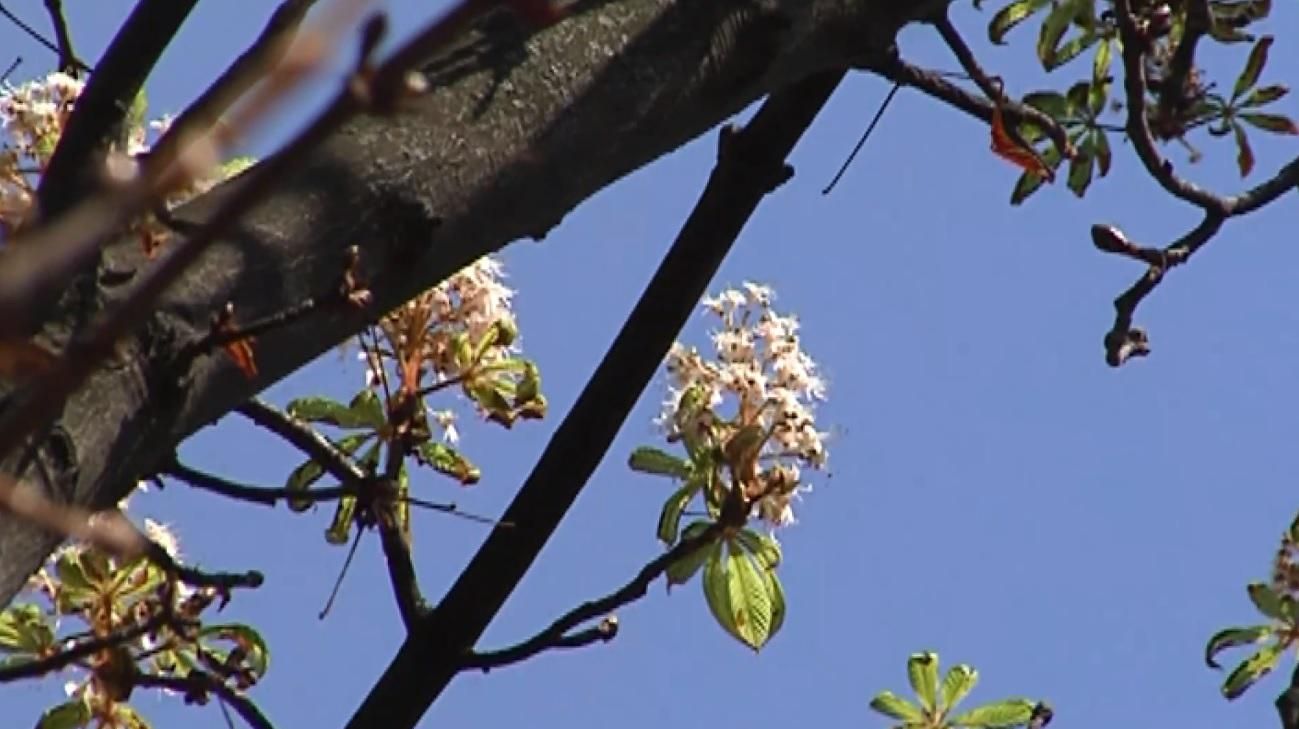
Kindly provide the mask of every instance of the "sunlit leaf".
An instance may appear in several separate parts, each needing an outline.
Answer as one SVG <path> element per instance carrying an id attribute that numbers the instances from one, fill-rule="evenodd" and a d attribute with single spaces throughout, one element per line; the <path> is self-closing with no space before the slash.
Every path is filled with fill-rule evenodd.
<path id="1" fill-rule="evenodd" d="M 151 724 L 132 707 L 128 704 L 122 703 L 116 703 L 113 707 L 114 718 L 116 721 L 116 729 L 151 729 Z"/>
<path id="2" fill-rule="evenodd" d="M 966 664 L 958 664 L 947 671 L 943 679 L 941 687 L 942 708 L 949 711 L 965 698 L 978 682 L 978 671 Z"/>
<path id="3" fill-rule="evenodd" d="M 703 581 L 706 600 L 713 615 L 726 632 L 756 651 L 761 649 L 772 636 L 774 625 L 773 598 L 770 585 L 745 551 L 733 543 L 728 543 L 726 550 L 719 550 L 707 560 L 704 568 Z"/>
<path id="4" fill-rule="evenodd" d="M 1287 621 L 1293 617 L 1286 608 L 1281 596 L 1266 583 L 1254 582 L 1247 585 L 1247 593 L 1257 609 L 1265 616 L 1277 620 Z"/>
<path id="5" fill-rule="evenodd" d="M 1015 0 L 994 15 L 989 24 L 988 31 L 989 40 L 995 44 L 1004 44 L 1004 37 L 1008 31 L 1048 5 L 1051 0 Z"/>
<path id="6" fill-rule="evenodd" d="M 684 485 L 667 498 L 661 510 L 656 529 L 656 534 L 659 540 L 670 546 L 676 542 L 681 517 L 684 510 L 697 491 L 700 485 L 698 481 L 691 481 Z"/>
<path id="7" fill-rule="evenodd" d="M 1266 624 L 1248 627 L 1235 627 L 1222 630 L 1213 635 L 1209 640 L 1205 649 L 1205 663 L 1211 668 L 1220 669 L 1221 665 L 1216 662 L 1216 657 L 1221 651 L 1234 647 L 1261 642 L 1273 634 L 1273 627 Z"/>
<path id="8" fill-rule="evenodd" d="M 629 458 L 629 466 L 632 470 L 655 475 L 665 475 L 684 479 L 689 477 L 692 471 L 690 464 L 684 459 L 656 448 L 645 446 L 634 449 Z"/>
<path id="9" fill-rule="evenodd" d="M 463 485 L 471 485 L 477 483 L 481 478 L 481 471 L 458 451 L 447 444 L 433 441 L 428 441 L 419 445 L 417 451 L 420 462 L 439 472 L 454 478 Z"/>
<path id="10" fill-rule="evenodd" d="M 1239 75 L 1233 87 L 1232 100 L 1237 99 L 1246 91 L 1254 87 L 1267 61 L 1269 49 L 1273 41 L 1272 36 L 1262 36 L 1251 50 L 1245 66 Z"/>
<path id="11" fill-rule="evenodd" d="M 320 396 L 310 396 L 292 400 L 286 407 L 286 413 L 292 417 L 309 422 L 324 422 L 332 425 L 336 425 L 350 418 L 349 407 L 328 397 Z"/>
<path id="12" fill-rule="evenodd" d="M 668 581 L 668 588 L 688 582 L 705 562 L 720 554 L 721 544 L 718 540 L 709 545 L 704 545 L 684 557 L 669 565 L 665 573 Z M 686 527 L 682 535 L 682 540 L 685 541 L 697 538 L 709 528 L 710 524 L 704 521 L 695 521 Z"/>
<path id="13" fill-rule="evenodd" d="M 870 707 L 877 712 L 894 719 L 902 721 L 908 724 L 922 724 L 924 720 L 924 715 L 922 711 L 907 699 L 900 697 L 889 691 L 881 691 L 870 702 Z"/>
<path id="14" fill-rule="evenodd" d="M 952 725 L 967 727 L 985 727 L 991 729 L 1014 726 L 1027 723 L 1031 717 L 1036 703 L 1025 699 L 1009 699 L 1002 701 L 984 705 L 971 710 L 949 720 Z"/>
<path id="15" fill-rule="evenodd" d="M 355 513 L 356 497 L 352 496 L 343 496 L 338 500 L 336 508 L 330 524 L 324 532 L 326 541 L 334 545 L 344 545 L 349 542 L 351 527 Z"/>
<path id="16" fill-rule="evenodd" d="M 913 653 L 908 659 L 907 666 L 908 677 L 911 687 L 915 693 L 923 710 L 931 711 L 936 708 L 937 699 L 939 659 L 937 654 L 931 651 Z"/>
<path id="17" fill-rule="evenodd" d="M 1093 58 L 1092 81 L 1093 86 L 1108 84 L 1109 73 L 1111 65 L 1113 52 L 1113 42 L 1110 38 L 1101 39 Z"/>
<path id="18" fill-rule="evenodd" d="M 34 604 L 16 604 L 0 613 L 0 651 L 12 652 L 27 655 L 37 655 L 51 647 L 54 641 L 53 629 L 40 607 Z"/>
<path id="19" fill-rule="evenodd" d="M 1229 675 L 1222 685 L 1221 690 L 1223 696 L 1229 700 L 1233 700 L 1244 694 L 1253 684 L 1273 670 L 1284 652 L 1286 645 L 1278 642 L 1263 647 L 1252 656 L 1239 664 Z"/>
<path id="20" fill-rule="evenodd" d="M 79 699 L 74 699 L 46 710 L 39 719 L 35 729 L 74 729 L 89 724 L 93 718 L 90 709 L 84 701 Z"/>
<path id="21" fill-rule="evenodd" d="M 735 538 L 753 557 L 760 568 L 773 571 L 781 562 L 783 557 L 780 544 L 771 536 L 746 528 L 736 533 Z"/>
<path id="22" fill-rule="evenodd" d="M 1293 120 L 1285 116 L 1272 114 L 1248 112 L 1240 112 L 1237 117 L 1257 128 L 1276 133 L 1294 135 L 1299 133 L 1299 128 Z"/>

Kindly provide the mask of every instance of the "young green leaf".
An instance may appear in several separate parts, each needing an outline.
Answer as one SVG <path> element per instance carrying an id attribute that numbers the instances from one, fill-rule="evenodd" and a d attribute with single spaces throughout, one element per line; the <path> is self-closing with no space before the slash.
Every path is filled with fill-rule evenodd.
<path id="1" fill-rule="evenodd" d="M 1272 36 L 1263 36 L 1257 42 L 1249 54 L 1246 64 L 1237 79 L 1233 88 L 1232 100 L 1238 99 L 1244 92 L 1254 87 L 1267 61 L 1269 49 L 1273 41 Z"/>
<path id="2" fill-rule="evenodd" d="M 988 29 L 988 37 L 992 43 L 1000 45 L 1004 44 L 1004 37 L 1008 31 L 1048 5 L 1051 0 L 1015 0 L 1002 9 L 991 19 Z"/>
<path id="3" fill-rule="evenodd" d="M 1269 625 L 1256 625 L 1258 626 L 1228 628 L 1215 633 L 1209 640 L 1205 649 L 1205 662 L 1211 668 L 1220 669 L 1221 665 L 1217 663 L 1215 659 L 1218 653 L 1229 648 L 1261 642 L 1273 634 L 1273 627 Z"/>
<path id="4" fill-rule="evenodd" d="M 1039 37 L 1036 49 L 1038 57 L 1045 70 L 1051 71 L 1063 62 L 1057 62 L 1057 49 L 1064 34 L 1079 11 L 1080 4 L 1085 4 L 1085 0 L 1064 0 L 1055 3 L 1040 27 Z M 1080 49 L 1072 54 L 1076 56 Z M 1096 40 L 1093 35 L 1092 41 Z"/>
<path id="5" fill-rule="evenodd" d="M 700 484 L 698 480 L 692 479 L 668 497 L 662 508 L 656 529 L 657 538 L 668 546 L 675 544 L 678 534 L 679 525 L 682 513 L 699 488 Z"/>
<path id="6" fill-rule="evenodd" d="M 1091 132 L 1092 143 L 1098 170 L 1100 177 L 1105 177 L 1108 173 L 1111 167 L 1112 157 L 1111 149 L 1105 131 L 1098 128 Z"/>
<path id="7" fill-rule="evenodd" d="M 752 555 L 759 567 L 769 571 L 774 569 L 782 562 L 782 550 L 780 545 L 775 539 L 768 535 L 760 533 L 748 528 L 744 528 L 735 535 L 736 540 Z"/>
<path id="8" fill-rule="evenodd" d="M 315 460 L 308 460 L 300 465 L 291 472 L 286 481 L 286 488 L 291 491 L 302 491 L 306 490 L 324 475 L 324 469 Z M 338 450 L 347 455 L 351 455 L 364 443 L 375 436 L 375 432 L 371 431 L 346 436 L 335 443 Z M 292 511 L 301 512 L 310 508 L 312 501 L 305 499 L 289 498 L 287 504 Z"/>
<path id="9" fill-rule="evenodd" d="M 417 452 L 418 459 L 421 463 L 455 479 L 465 486 L 477 483 L 481 477 L 481 470 L 455 449 L 441 442 L 427 441 L 419 445 Z"/>
<path id="10" fill-rule="evenodd" d="M 353 428 L 362 426 L 353 422 L 353 416 L 349 407 L 328 397 L 318 396 L 310 396 L 293 400 L 286 407 L 286 413 L 292 417 L 309 422 L 319 422 L 340 427 Z"/>
<path id="11" fill-rule="evenodd" d="M 113 713 L 115 722 L 114 727 L 117 729 L 151 729 L 151 724 L 131 706 L 125 703 L 116 703 L 113 707 Z"/>
<path id="12" fill-rule="evenodd" d="M 258 631 L 245 624 L 232 623 L 219 625 L 206 626 L 200 630 L 199 635 L 206 642 L 212 640 L 222 640 L 229 641 L 239 648 L 244 657 L 243 664 L 259 678 L 264 676 L 269 667 L 269 652 L 267 644 Z"/>
<path id="13" fill-rule="evenodd" d="M 1075 155 L 1070 162 L 1067 186 L 1077 197 L 1082 198 L 1091 182 L 1094 158 L 1094 153 L 1090 135 L 1080 146 Z"/>
<path id="14" fill-rule="evenodd" d="M 629 466 L 632 470 L 655 475 L 665 475 L 685 479 L 691 475 L 692 469 L 689 463 L 683 459 L 654 447 L 643 446 L 635 449 L 631 454 L 629 460 Z"/>
<path id="15" fill-rule="evenodd" d="M 1032 716 L 1035 702 L 1016 698 L 984 705 L 966 712 L 950 720 L 951 725 L 965 727 L 995 729 L 1010 727 L 1027 723 Z"/>
<path id="16" fill-rule="evenodd" d="M 1282 115 L 1252 112 L 1241 112 L 1237 116 L 1242 120 L 1257 128 L 1274 133 L 1294 135 L 1299 134 L 1299 128 L 1293 120 Z"/>
<path id="17" fill-rule="evenodd" d="M 874 710 L 886 716 L 903 722 L 907 724 L 923 724 L 925 720 L 923 712 L 911 702 L 888 691 L 882 691 L 872 698 L 869 705 Z"/>
<path id="18" fill-rule="evenodd" d="M 36 729 L 74 729 L 85 726 L 90 723 L 93 717 L 89 708 L 83 700 L 73 699 L 44 711 L 36 726 Z"/>
<path id="19" fill-rule="evenodd" d="M 16 604 L 0 613 L 0 651 L 16 653 L 24 655 L 37 655 L 46 650 L 54 644 L 54 633 L 43 612 L 37 604 Z"/>
<path id="20" fill-rule="evenodd" d="M 773 602 L 770 586 L 748 555 L 733 542 L 728 542 L 725 554 L 720 549 L 705 563 L 703 581 L 706 600 L 713 615 L 726 632 L 756 651 L 761 649 L 773 634 L 774 617 Z"/>
<path id="21" fill-rule="evenodd" d="M 1045 180 L 1033 172 L 1024 172 L 1017 181 L 1011 195 L 1010 204 L 1015 206 L 1019 205 L 1042 186 Z M 1056 168 L 1059 164 L 1061 158 L 1058 149 L 1053 145 L 1049 145 L 1041 154 L 1043 160 L 1050 168 Z"/>
<path id="22" fill-rule="evenodd" d="M 783 626 L 787 608 L 786 599 L 782 584 L 776 572 L 770 569 L 759 571 L 764 579 L 771 602 L 771 618 L 768 639 L 776 635 Z"/>
<path id="23" fill-rule="evenodd" d="M 1067 116 L 1069 112 L 1068 103 L 1064 95 L 1054 91 L 1036 91 L 1023 96 L 1022 103 L 1037 109 L 1058 121 Z"/>
<path id="24" fill-rule="evenodd" d="M 358 392 L 349 403 L 346 420 L 337 424 L 345 428 L 366 428 L 377 430 L 383 427 L 387 420 L 383 405 L 378 396 L 373 390 L 367 388 Z"/>
<path id="25" fill-rule="evenodd" d="M 1287 618 L 1281 598 L 1268 584 L 1260 582 L 1252 582 L 1247 587 L 1247 593 L 1257 609 L 1265 616 L 1277 620 L 1286 620 Z"/>
<path id="26" fill-rule="evenodd" d="M 907 670 L 909 682 L 919 701 L 921 707 L 928 712 L 936 709 L 938 680 L 939 659 L 937 654 L 931 651 L 913 653 L 908 659 Z"/>
<path id="27" fill-rule="evenodd" d="M 355 512 L 356 500 L 355 496 L 343 496 L 339 500 L 330 524 L 324 532 L 326 541 L 330 544 L 337 545 L 346 545 L 349 541 L 351 527 Z"/>
<path id="28" fill-rule="evenodd" d="M 721 550 L 721 544 L 718 540 L 709 545 L 705 545 L 694 551 L 670 565 L 666 571 L 669 593 L 673 586 L 687 583 L 705 562 L 710 559 L 717 558 Z M 682 536 L 683 540 L 688 540 L 696 538 L 710 526 L 709 522 L 701 521 L 696 521 L 687 526 Z"/>
<path id="29" fill-rule="evenodd" d="M 1289 90 L 1287 86 L 1279 84 L 1275 84 L 1252 89 L 1249 93 L 1238 105 L 1241 108 L 1248 108 L 1259 107 L 1270 103 L 1280 99 L 1287 95 Z"/>
<path id="30" fill-rule="evenodd" d="M 1113 53 L 1113 40 L 1104 37 L 1099 44 L 1093 59 L 1092 82 L 1093 87 L 1100 85 L 1107 86 Z"/>
<path id="31" fill-rule="evenodd" d="M 978 680 L 978 671 L 966 664 L 959 664 L 948 669 L 943 679 L 941 689 L 941 708 L 949 712 L 964 699 L 975 686 Z"/>
<path id="32" fill-rule="evenodd" d="M 1222 685 L 1221 690 L 1223 696 L 1229 700 L 1233 700 L 1244 694 L 1253 684 L 1273 670 L 1277 664 L 1286 647 L 1284 643 L 1278 642 L 1263 647 L 1252 656 L 1239 664 L 1229 675 Z"/>

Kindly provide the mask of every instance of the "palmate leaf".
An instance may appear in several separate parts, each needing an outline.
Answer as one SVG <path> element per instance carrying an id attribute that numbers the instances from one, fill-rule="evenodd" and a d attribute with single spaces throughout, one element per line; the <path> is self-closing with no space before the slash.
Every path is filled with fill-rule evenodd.
<path id="1" fill-rule="evenodd" d="M 286 480 L 286 488 L 291 491 L 305 491 L 324 475 L 324 468 L 314 460 L 307 460 L 292 471 Z M 374 431 L 346 435 L 333 444 L 343 454 L 350 456 L 363 444 L 377 435 Z M 287 502 L 290 509 L 297 512 L 305 511 L 310 508 L 312 501 L 305 499 L 289 498 Z"/>
<path id="2" fill-rule="evenodd" d="M 1025 724 L 1031 719 L 1036 703 L 1027 699 L 1015 698 L 984 705 L 973 709 L 951 719 L 949 723 L 955 726 L 962 727 L 997 729 Z"/>
<path id="3" fill-rule="evenodd" d="M 1267 61 L 1269 49 L 1273 41 L 1271 35 L 1260 38 L 1251 50 L 1245 66 L 1237 78 L 1233 88 L 1232 100 L 1238 99 L 1244 92 L 1254 87 Z"/>
<path id="4" fill-rule="evenodd" d="M 634 449 L 629 458 L 629 466 L 632 470 L 653 475 L 665 475 L 683 479 L 691 477 L 692 469 L 690 463 L 679 457 L 653 447 L 644 446 Z"/>
<path id="5" fill-rule="evenodd" d="M 1293 120 L 1283 115 L 1251 112 L 1242 112 L 1237 115 L 1242 120 L 1257 128 L 1274 133 L 1294 135 L 1299 134 L 1299 128 Z"/>
<path id="6" fill-rule="evenodd" d="M 1007 32 L 1033 15 L 1049 4 L 1051 0 L 1016 0 L 1003 8 L 991 19 L 988 29 L 988 36 L 990 41 L 995 44 L 1000 45 L 1005 43 L 1004 38 Z"/>
<path id="7" fill-rule="evenodd" d="M 16 604 L 0 613 L 0 652 L 7 652 L 27 656 L 36 656 L 54 645 L 54 632 L 45 615 L 39 606 L 34 604 Z"/>
<path id="8" fill-rule="evenodd" d="M 1037 48 L 1037 54 L 1045 70 L 1051 71 L 1068 62 L 1096 43 L 1099 38 L 1095 32 L 1096 20 L 1091 15 L 1093 8 L 1092 0 L 1066 0 L 1056 3 L 1041 26 Z M 1083 27 L 1082 34 L 1061 45 L 1061 41 L 1068 28 L 1076 22 Z"/>
<path id="9" fill-rule="evenodd" d="M 465 486 L 476 484 L 481 478 L 481 470 L 466 458 L 457 450 L 444 443 L 432 441 L 426 441 L 418 446 L 417 455 L 419 462 L 455 479 Z"/>
<path id="10" fill-rule="evenodd" d="M 978 672 L 967 664 L 958 664 L 947 671 L 942 681 L 941 690 L 942 708 L 948 712 L 963 700 L 975 686 L 978 680 Z"/>
<path id="11" fill-rule="evenodd" d="M 1066 186 L 1078 197 L 1082 198 L 1091 182 L 1094 163 L 1094 143 L 1089 135 L 1078 148 L 1076 154 L 1070 161 L 1069 169 Z"/>
<path id="12" fill-rule="evenodd" d="M 368 388 L 357 393 L 347 406 L 324 396 L 314 396 L 295 399 L 287 405 L 286 412 L 292 417 L 312 423 L 322 423 L 345 429 L 367 428 L 377 430 L 385 424 L 383 409 L 377 395 Z"/>
<path id="13" fill-rule="evenodd" d="M 728 541 L 725 550 L 718 548 L 704 564 L 703 585 L 706 601 L 714 617 L 725 631 L 755 651 L 761 650 L 783 623 L 784 611 L 783 593 L 776 594 L 772 581 L 767 578 L 746 551 L 733 541 Z"/>
<path id="14" fill-rule="evenodd" d="M 925 718 L 923 712 L 911 702 L 888 691 L 882 691 L 872 698 L 869 705 L 874 710 L 884 715 L 908 724 L 922 724 Z"/>
<path id="15" fill-rule="evenodd" d="M 1287 86 L 1280 84 L 1274 84 L 1255 88 L 1237 104 L 1241 108 L 1250 108 L 1259 107 L 1273 102 L 1282 98 L 1288 94 L 1289 90 Z"/>
<path id="16" fill-rule="evenodd" d="M 1019 205 L 1043 185 L 1045 178 L 1033 172 L 1025 171 L 1017 181 L 1011 193 L 1010 205 Z M 1052 168 L 1058 166 L 1061 160 L 1060 153 L 1054 145 L 1050 145 L 1043 150 L 1041 156 L 1046 165 Z"/>

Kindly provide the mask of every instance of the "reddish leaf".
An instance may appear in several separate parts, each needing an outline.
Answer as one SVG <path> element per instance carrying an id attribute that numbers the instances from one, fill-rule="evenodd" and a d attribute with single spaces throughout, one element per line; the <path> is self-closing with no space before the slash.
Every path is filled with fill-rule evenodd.
<path id="1" fill-rule="evenodd" d="M 991 150 L 998 156 L 1010 162 L 1023 170 L 1034 174 L 1050 182 L 1054 182 L 1055 174 L 1051 168 L 1034 149 L 1022 140 L 1017 133 L 1006 127 L 1002 115 L 1000 105 L 995 105 L 993 111 L 991 126 Z"/>
<path id="2" fill-rule="evenodd" d="M 252 336 L 234 340 L 222 346 L 224 350 L 247 379 L 254 380 L 258 374 L 253 347 L 255 340 Z"/>
<path id="3" fill-rule="evenodd" d="M 1239 123 L 1233 121 L 1232 125 L 1238 150 L 1237 162 L 1242 177 L 1246 177 L 1251 172 L 1255 162 L 1255 159 L 1244 129 Z"/>
<path id="4" fill-rule="evenodd" d="M 1255 127 L 1269 132 L 1294 135 L 1299 134 L 1299 128 L 1294 121 L 1286 116 L 1262 113 L 1240 113 L 1239 118 Z"/>

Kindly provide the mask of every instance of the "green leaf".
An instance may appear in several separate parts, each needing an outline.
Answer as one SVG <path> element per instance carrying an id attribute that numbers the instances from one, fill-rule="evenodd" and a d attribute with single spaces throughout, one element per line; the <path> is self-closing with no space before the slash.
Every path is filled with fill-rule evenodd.
<path id="1" fill-rule="evenodd" d="M 116 703 L 113 707 L 113 711 L 117 729 L 151 729 L 150 723 L 132 707 L 128 704 L 122 703 Z"/>
<path id="2" fill-rule="evenodd" d="M 939 658 L 937 654 L 931 651 L 913 653 L 908 659 L 907 670 L 909 682 L 919 701 L 921 707 L 926 711 L 932 711 L 936 708 L 938 679 Z"/>
<path id="3" fill-rule="evenodd" d="M 1064 95 L 1054 91 L 1036 91 L 1023 96 L 1022 102 L 1041 111 L 1054 119 L 1061 120 L 1069 114 L 1068 103 Z"/>
<path id="4" fill-rule="evenodd" d="M 1107 135 L 1104 130 L 1097 128 L 1092 131 L 1092 142 L 1098 169 L 1100 177 L 1105 177 L 1108 173 L 1111 167 L 1112 157 L 1111 149 L 1108 140 Z"/>
<path id="5" fill-rule="evenodd" d="M 1286 644 L 1278 642 L 1262 648 L 1249 658 L 1239 664 L 1229 675 L 1222 685 L 1221 690 L 1223 696 L 1229 700 L 1233 700 L 1244 694 L 1253 684 L 1273 670 L 1284 652 Z"/>
<path id="6" fill-rule="evenodd" d="M 358 392 L 349 404 L 345 420 L 336 424 L 342 428 L 368 428 L 374 430 L 378 430 L 386 425 L 387 419 L 382 402 L 377 394 L 372 390 L 367 388 Z"/>
<path id="7" fill-rule="evenodd" d="M 1231 125 L 1238 151 L 1237 157 L 1238 167 L 1242 177 L 1246 177 L 1252 171 L 1255 161 L 1245 130 L 1238 122 L 1233 121 Z"/>
<path id="8" fill-rule="evenodd" d="M 1299 133 L 1299 128 L 1294 121 L 1283 115 L 1260 113 L 1243 112 L 1236 115 L 1242 120 L 1257 128 L 1274 133 L 1295 135 Z"/>
<path id="9" fill-rule="evenodd" d="M 1067 186 L 1077 197 L 1082 198 L 1091 182 L 1092 176 L 1094 155 L 1090 136 L 1079 148 L 1070 163 L 1067 181 Z"/>
<path id="10" fill-rule="evenodd" d="M 297 419 L 314 423 L 318 422 L 343 428 L 357 428 L 369 425 L 364 416 L 363 395 L 368 392 L 370 397 L 377 400 L 377 395 L 365 389 L 354 398 L 353 405 L 362 405 L 355 414 L 351 407 L 324 396 L 313 396 L 295 399 L 286 406 L 286 413 Z"/>
<path id="11" fill-rule="evenodd" d="M 1037 55 L 1044 68 L 1049 71 L 1054 69 L 1058 64 L 1054 63 L 1057 46 L 1077 12 L 1078 1 L 1074 0 L 1064 0 L 1055 3 L 1041 25 L 1036 50 Z"/>
<path id="12" fill-rule="evenodd" d="M 41 608 L 35 604 L 26 603 L 14 605 L 0 613 L 0 651 L 36 656 L 54 644 L 53 628 L 49 624 Z"/>
<path id="13" fill-rule="evenodd" d="M 471 485 L 477 483 L 481 477 L 481 471 L 465 457 L 455 449 L 443 443 L 431 441 L 427 441 L 419 446 L 417 451 L 420 462 L 432 468 L 436 471 L 452 477 L 464 485 Z"/>
<path id="14" fill-rule="evenodd" d="M 1272 619 L 1285 621 L 1290 619 L 1293 615 L 1288 615 L 1281 597 L 1267 584 L 1260 582 L 1252 582 L 1247 587 L 1247 593 L 1257 609 L 1265 616 Z"/>
<path id="15" fill-rule="evenodd" d="M 213 640 L 229 641 L 239 648 L 244 657 L 241 665 L 246 667 L 258 678 L 264 676 L 269 667 L 269 650 L 265 641 L 258 631 L 246 624 L 232 623 L 202 627 L 199 632 L 200 638 L 205 644 Z"/>
<path id="16" fill-rule="evenodd" d="M 629 460 L 629 467 L 633 470 L 648 474 L 672 476 L 676 478 L 689 478 L 692 472 L 691 465 L 684 459 L 653 447 L 643 446 L 635 449 L 631 454 Z"/>
<path id="17" fill-rule="evenodd" d="M 1245 66 L 1238 77 L 1233 88 L 1232 100 L 1237 99 L 1246 91 L 1254 87 L 1267 61 L 1269 49 L 1273 41 L 1272 36 L 1262 36 L 1251 50 Z"/>
<path id="18" fill-rule="evenodd" d="M 671 564 L 665 571 L 667 578 L 669 592 L 673 586 L 687 583 L 705 562 L 720 554 L 721 546 L 720 541 L 715 541 L 710 545 L 703 545 L 695 551 Z M 682 535 L 683 541 L 696 538 L 710 527 L 710 523 L 702 520 L 689 524 Z"/>
<path id="19" fill-rule="evenodd" d="M 1004 44 L 1004 37 L 1008 31 L 1040 10 L 1048 4 L 1050 0 L 1018 0 L 1010 3 L 996 14 L 989 23 L 988 36 L 991 42 L 999 45 Z"/>
<path id="20" fill-rule="evenodd" d="M 1042 186 L 1045 180 L 1037 175 L 1030 172 L 1023 172 L 1012 191 L 1010 205 L 1019 205 Z M 1057 148 L 1053 144 L 1046 147 L 1041 153 L 1043 161 L 1052 168 L 1056 168 L 1060 161 L 1060 154 Z"/>
<path id="21" fill-rule="evenodd" d="M 783 586 L 775 570 L 760 571 L 765 581 L 771 601 L 771 617 L 769 633 L 769 638 L 776 635 L 782 627 L 786 615 L 787 607 Z"/>
<path id="22" fill-rule="evenodd" d="M 662 508 L 656 528 L 656 534 L 659 540 L 670 546 L 676 542 L 682 513 L 700 486 L 700 482 L 693 479 L 668 497 Z"/>
<path id="23" fill-rule="evenodd" d="M 726 632 L 756 651 L 761 649 L 774 633 L 775 620 L 774 601 L 770 585 L 748 555 L 733 542 L 728 542 L 725 557 L 719 548 L 704 565 L 703 583 L 706 600 L 713 615 Z"/>
<path id="24" fill-rule="evenodd" d="M 1113 41 L 1108 38 L 1103 38 L 1098 46 L 1093 59 L 1092 80 L 1092 86 L 1103 85 L 1108 86 L 1108 81 L 1113 52 Z"/>
<path id="25" fill-rule="evenodd" d="M 218 166 L 217 171 L 217 177 L 222 180 L 227 180 L 245 171 L 255 165 L 257 161 L 256 157 L 248 156 L 236 156 Z"/>
<path id="26" fill-rule="evenodd" d="M 875 711 L 893 719 L 899 720 L 909 724 L 923 724 L 925 720 L 923 712 L 911 702 L 888 691 L 882 691 L 872 698 L 869 705 Z"/>
<path id="27" fill-rule="evenodd" d="M 538 367 L 532 361 L 525 361 L 523 371 L 520 377 L 515 399 L 521 404 L 537 400 L 540 392 L 540 377 Z"/>
<path id="28" fill-rule="evenodd" d="M 1229 648 L 1261 642 L 1273 634 L 1273 627 L 1265 624 L 1256 626 L 1227 628 L 1216 633 L 1209 639 L 1205 649 L 1205 663 L 1211 668 L 1220 669 L 1221 665 L 1217 663 L 1215 659 L 1218 653 Z"/>
<path id="29" fill-rule="evenodd" d="M 324 532 L 326 541 L 330 544 L 337 545 L 344 545 L 348 543 L 356 505 L 356 496 L 343 496 L 339 500 L 330 524 Z"/>
<path id="30" fill-rule="evenodd" d="M 293 491 L 299 491 L 306 490 L 324 475 L 324 469 L 315 460 L 308 460 L 293 470 L 286 481 L 286 489 Z M 347 455 L 351 455 L 364 443 L 375 436 L 375 432 L 371 431 L 349 435 L 344 437 L 335 443 L 338 450 Z M 290 509 L 297 512 L 301 512 L 310 508 L 312 502 L 308 500 L 290 498 L 287 503 Z"/>
<path id="31" fill-rule="evenodd" d="M 745 527 L 735 535 L 736 540 L 752 555 L 759 567 L 769 571 L 774 569 L 782 562 L 782 550 L 778 542 L 772 537 Z"/>
<path id="32" fill-rule="evenodd" d="M 74 699 L 49 709 L 44 712 L 36 725 L 36 729 L 72 729 L 89 724 L 92 719 L 91 711 L 84 701 L 78 699 Z"/>
<path id="33" fill-rule="evenodd" d="M 986 727 L 990 729 L 1015 726 L 1029 722 L 1036 702 L 1016 698 L 984 705 L 964 713 L 950 720 L 951 725 L 969 727 Z"/>
<path id="34" fill-rule="evenodd" d="M 941 689 L 942 709 L 949 711 L 961 702 L 975 686 L 978 680 L 978 672 L 967 664 L 958 664 L 947 671 L 943 679 Z"/>
<path id="35" fill-rule="evenodd" d="M 1265 105 L 1280 99 L 1287 95 L 1289 90 L 1287 86 L 1279 84 L 1274 84 L 1253 89 L 1249 93 L 1237 106 L 1244 108 L 1257 107 Z"/>

